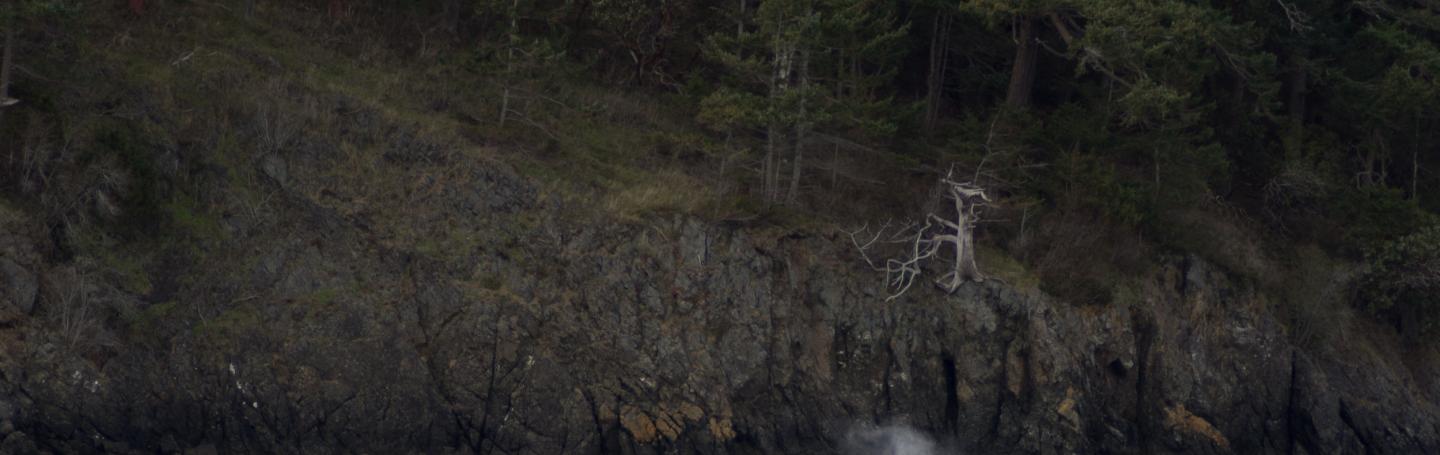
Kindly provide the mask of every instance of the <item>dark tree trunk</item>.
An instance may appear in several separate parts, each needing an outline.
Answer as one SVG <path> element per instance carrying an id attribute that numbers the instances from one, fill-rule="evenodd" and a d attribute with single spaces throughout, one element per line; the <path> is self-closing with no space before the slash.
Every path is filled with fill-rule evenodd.
<path id="1" fill-rule="evenodd" d="M 1290 123 L 1289 139 L 1291 146 L 1297 155 L 1302 146 L 1304 139 L 1304 126 L 1307 113 L 1308 73 L 1306 66 L 1306 61 L 1303 53 L 1298 53 L 1292 57 L 1291 67 L 1287 79 L 1287 111 Z"/>
<path id="2" fill-rule="evenodd" d="M 344 0 L 329 0 L 327 9 L 329 17 L 333 20 L 340 20 L 344 10 Z"/>
<path id="3" fill-rule="evenodd" d="M 954 18 L 947 13 L 941 12 L 936 16 L 932 25 L 932 39 L 930 47 L 929 66 L 929 73 L 927 79 L 927 86 L 925 128 L 927 133 L 932 132 L 939 115 L 943 94 L 945 75 L 948 60 L 950 36 L 950 28 Z"/>
<path id="4" fill-rule="evenodd" d="M 6 27 L 3 46 L 3 56 L 0 56 L 0 103 L 9 99 L 9 88 L 11 83 L 13 59 L 13 42 L 14 36 L 13 29 L 13 25 Z"/>
<path id="5" fill-rule="evenodd" d="M 1006 101 L 1008 107 L 1023 109 L 1030 107 L 1036 72 L 1036 64 L 1038 60 L 1038 47 L 1035 36 L 1035 28 L 1033 18 L 1027 16 L 1017 17 L 1017 48 L 1012 70 Z"/>
<path id="6" fill-rule="evenodd" d="M 2 117 L 6 108 L 16 102 L 9 97 L 9 89 L 11 81 L 13 54 L 14 27 L 13 24 L 7 24 L 5 32 L 3 47 L 3 57 L 0 57 L 0 115 Z M 3 122 L 0 122 L 0 126 L 3 126 Z"/>
<path id="7" fill-rule="evenodd" d="M 795 125 L 792 168 L 789 190 L 787 197 L 787 203 L 793 205 L 798 201 L 798 194 L 800 190 L 800 181 L 802 174 L 802 163 L 805 139 L 807 132 L 808 115 L 805 91 L 809 88 L 809 65 L 810 59 L 808 50 L 802 50 L 798 53 L 799 63 L 796 68 L 797 77 L 802 93 L 799 109 L 799 118 Z"/>
<path id="8" fill-rule="evenodd" d="M 1308 92 L 1308 72 L 1305 70 L 1303 60 L 1295 63 L 1295 67 L 1291 69 L 1290 80 L 1288 111 L 1292 122 L 1296 124 L 1303 124 L 1307 109 L 1306 106 L 1306 100 Z"/>

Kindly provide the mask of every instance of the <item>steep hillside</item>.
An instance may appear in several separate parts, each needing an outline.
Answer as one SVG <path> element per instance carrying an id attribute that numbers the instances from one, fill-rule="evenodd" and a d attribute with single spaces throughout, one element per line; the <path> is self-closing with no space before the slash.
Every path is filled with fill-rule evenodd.
<path id="1" fill-rule="evenodd" d="M 903 425 L 934 441 L 937 453 L 1424 453 L 1440 451 L 1439 362 L 1433 346 L 1404 342 L 1392 327 L 1354 312 L 1344 299 L 1356 269 L 1314 251 L 1284 273 L 1310 272 L 1308 287 L 1264 275 L 1276 260 L 1248 249 L 1228 265 L 1175 249 L 1146 250 L 1140 266 L 1117 266 L 1119 255 L 1086 258 L 1107 273 L 1129 273 L 1104 304 L 1082 304 L 1049 295 L 1045 277 L 982 237 L 981 266 L 997 279 L 964 285 L 952 295 L 921 285 L 895 301 L 844 232 L 852 221 L 913 208 L 880 206 L 907 198 L 842 185 L 808 210 L 768 208 L 731 187 L 745 183 L 713 168 L 704 134 L 666 94 L 613 89 L 566 73 L 501 87 L 487 70 L 466 65 L 464 48 L 398 42 L 376 33 L 383 19 L 335 24 L 309 8 L 264 2 L 249 16 L 226 3 L 173 1 L 154 5 L 145 17 L 99 7 L 62 29 L 34 26 L 16 57 L 24 72 L 12 91 L 23 103 L 4 111 L 5 154 L 0 219 L 0 453 L 869 453 L 896 435 L 867 429 Z M 1240 223 L 1203 219 L 1242 233 L 1225 246 L 1261 241 Z M 871 165 L 909 192 L 904 170 L 878 160 Z M 1314 315 L 1298 316 L 1287 302 L 1308 299 Z M 523 104 L 501 124 L 496 114 L 503 103 Z"/>

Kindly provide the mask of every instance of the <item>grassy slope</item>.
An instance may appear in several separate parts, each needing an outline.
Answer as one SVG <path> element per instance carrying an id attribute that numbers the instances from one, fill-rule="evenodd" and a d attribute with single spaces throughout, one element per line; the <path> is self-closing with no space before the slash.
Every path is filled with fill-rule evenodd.
<path id="1" fill-rule="evenodd" d="M 643 193 L 646 185 L 667 188 L 669 201 L 638 198 L 634 207 L 615 207 L 627 211 L 695 203 L 675 194 L 675 184 L 701 189 L 707 185 L 683 178 L 684 172 L 662 172 L 661 184 L 648 171 L 666 167 L 665 142 L 697 141 L 685 114 L 674 110 L 661 99 L 616 93 L 613 89 L 591 85 L 559 68 L 515 86 L 510 121 L 503 129 L 498 123 L 501 85 L 477 65 L 471 65 L 472 52 L 464 48 L 395 49 L 395 39 L 379 38 L 361 26 L 331 25 L 323 16 L 272 5 L 250 20 L 217 5 L 197 2 L 160 12 L 118 32 L 124 44 L 92 51 L 135 81 L 135 87 L 152 87 L 161 99 L 161 116 L 183 110 L 188 121 L 203 125 L 243 126 L 247 119 L 224 115 L 265 108 L 273 97 L 274 110 L 310 130 L 302 132 L 343 143 L 347 132 L 329 116 L 328 110 L 372 109 L 387 123 L 409 127 L 415 140 L 446 146 L 475 159 L 501 159 L 558 190 L 591 191 L 596 188 L 617 193 Z"/>
<path id="2" fill-rule="evenodd" d="M 134 148 L 130 162 L 98 163 L 98 172 L 115 171 L 137 181 L 163 180 L 161 187 L 134 184 L 115 190 L 129 196 L 127 208 L 168 219 L 170 226 L 204 237 L 220 234 L 213 218 L 223 213 L 257 211 L 271 197 L 258 170 L 264 155 L 323 157 L 332 171 L 314 176 L 324 185 L 354 189 L 348 197 L 372 205 L 402 206 L 393 197 L 412 191 L 414 175 L 388 168 L 380 157 L 396 150 L 432 154 L 423 159 L 465 164 L 502 162 L 539 181 L 551 197 L 570 198 L 600 194 L 603 204 L 580 204 L 623 219 L 638 220 L 654 212 L 677 211 L 725 216 L 735 201 L 721 201 L 718 180 L 692 177 L 679 156 L 706 146 L 681 114 L 654 97 L 630 96 L 577 80 L 561 71 L 514 86 L 511 118 L 503 128 L 498 123 L 500 85 L 468 62 L 473 54 L 465 49 L 396 49 L 359 27 L 333 26 L 317 14 L 270 5 L 248 19 L 216 3 L 166 4 L 142 19 L 93 15 L 78 19 L 85 34 L 73 43 L 74 68 L 65 61 L 46 61 L 38 66 L 65 75 L 46 84 L 64 143 L 77 155 L 105 148 Z M 433 170 L 438 181 L 462 177 L 459 168 Z M 96 249 L 117 247 L 114 242 L 97 239 Z M 191 169 L 163 169 L 171 159 Z"/>

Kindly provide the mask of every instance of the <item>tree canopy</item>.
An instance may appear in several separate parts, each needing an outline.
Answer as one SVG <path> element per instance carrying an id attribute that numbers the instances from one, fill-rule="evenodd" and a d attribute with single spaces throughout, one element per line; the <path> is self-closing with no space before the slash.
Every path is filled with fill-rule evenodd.
<path id="1" fill-rule="evenodd" d="M 1377 256 L 1434 225 L 1440 206 L 1440 137 L 1433 133 L 1440 125 L 1440 16 L 1434 3 L 1414 0 L 965 0 L 727 0 L 715 3 L 668 0 L 314 0 L 285 4 L 324 19 L 334 31 L 353 21 L 392 22 L 389 31 L 411 37 L 422 51 L 445 35 L 462 50 L 469 83 L 499 86 L 494 117 L 500 127 L 525 128 L 535 122 L 511 102 L 524 85 L 569 77 L 664 99 L 668 115 L 697 126 L 695 137 L 663 138 L 700 151 L 687 155 L 695 168 L 715 168 L 729 196 L 754 202 L 762 210 L 787 210 L 862 218 L 925 212 L 895 201 L 935 205 L 944 197 L 932 182 L 954 171 L 969 176 L 995 199 L 993 213 L 1007 222 L 978 224 L 977 241 L 1002 247 L 1038 269 L 1065 269 L 1045 262 L 1090 233 L 1055 231 L 1053 225 L 1143 240 L 1129 243 L 1173 250 L 1195 249 L 1196 218 L 1233 220 L 1277 240 L 1320 245 L 1357 263 L 1394 263 L 1420 254 Z M 85 2 L 28 0 L 0 5 L 0 19 L 26 50 L 41 38 L 24 36 L 26 21 Z M 151 3 L 147 16 L 160 15 L 167 5 Z"/>

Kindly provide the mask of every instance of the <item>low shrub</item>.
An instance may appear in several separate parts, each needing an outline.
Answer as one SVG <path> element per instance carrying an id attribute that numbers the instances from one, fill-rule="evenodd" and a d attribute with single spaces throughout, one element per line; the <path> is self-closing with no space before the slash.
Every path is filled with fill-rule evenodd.
<path id="1" fill-rule="evenodd" d="M 1415 340 L 1419 335 L 1433 331 L 1440 323 L 1440 225 L 1430 225 L 1416 232 L 1385 243 L 1367 254 L 1369 269 L 1361 280 L 1360 308 L 1396 325 L 1409 340 Z"/>

